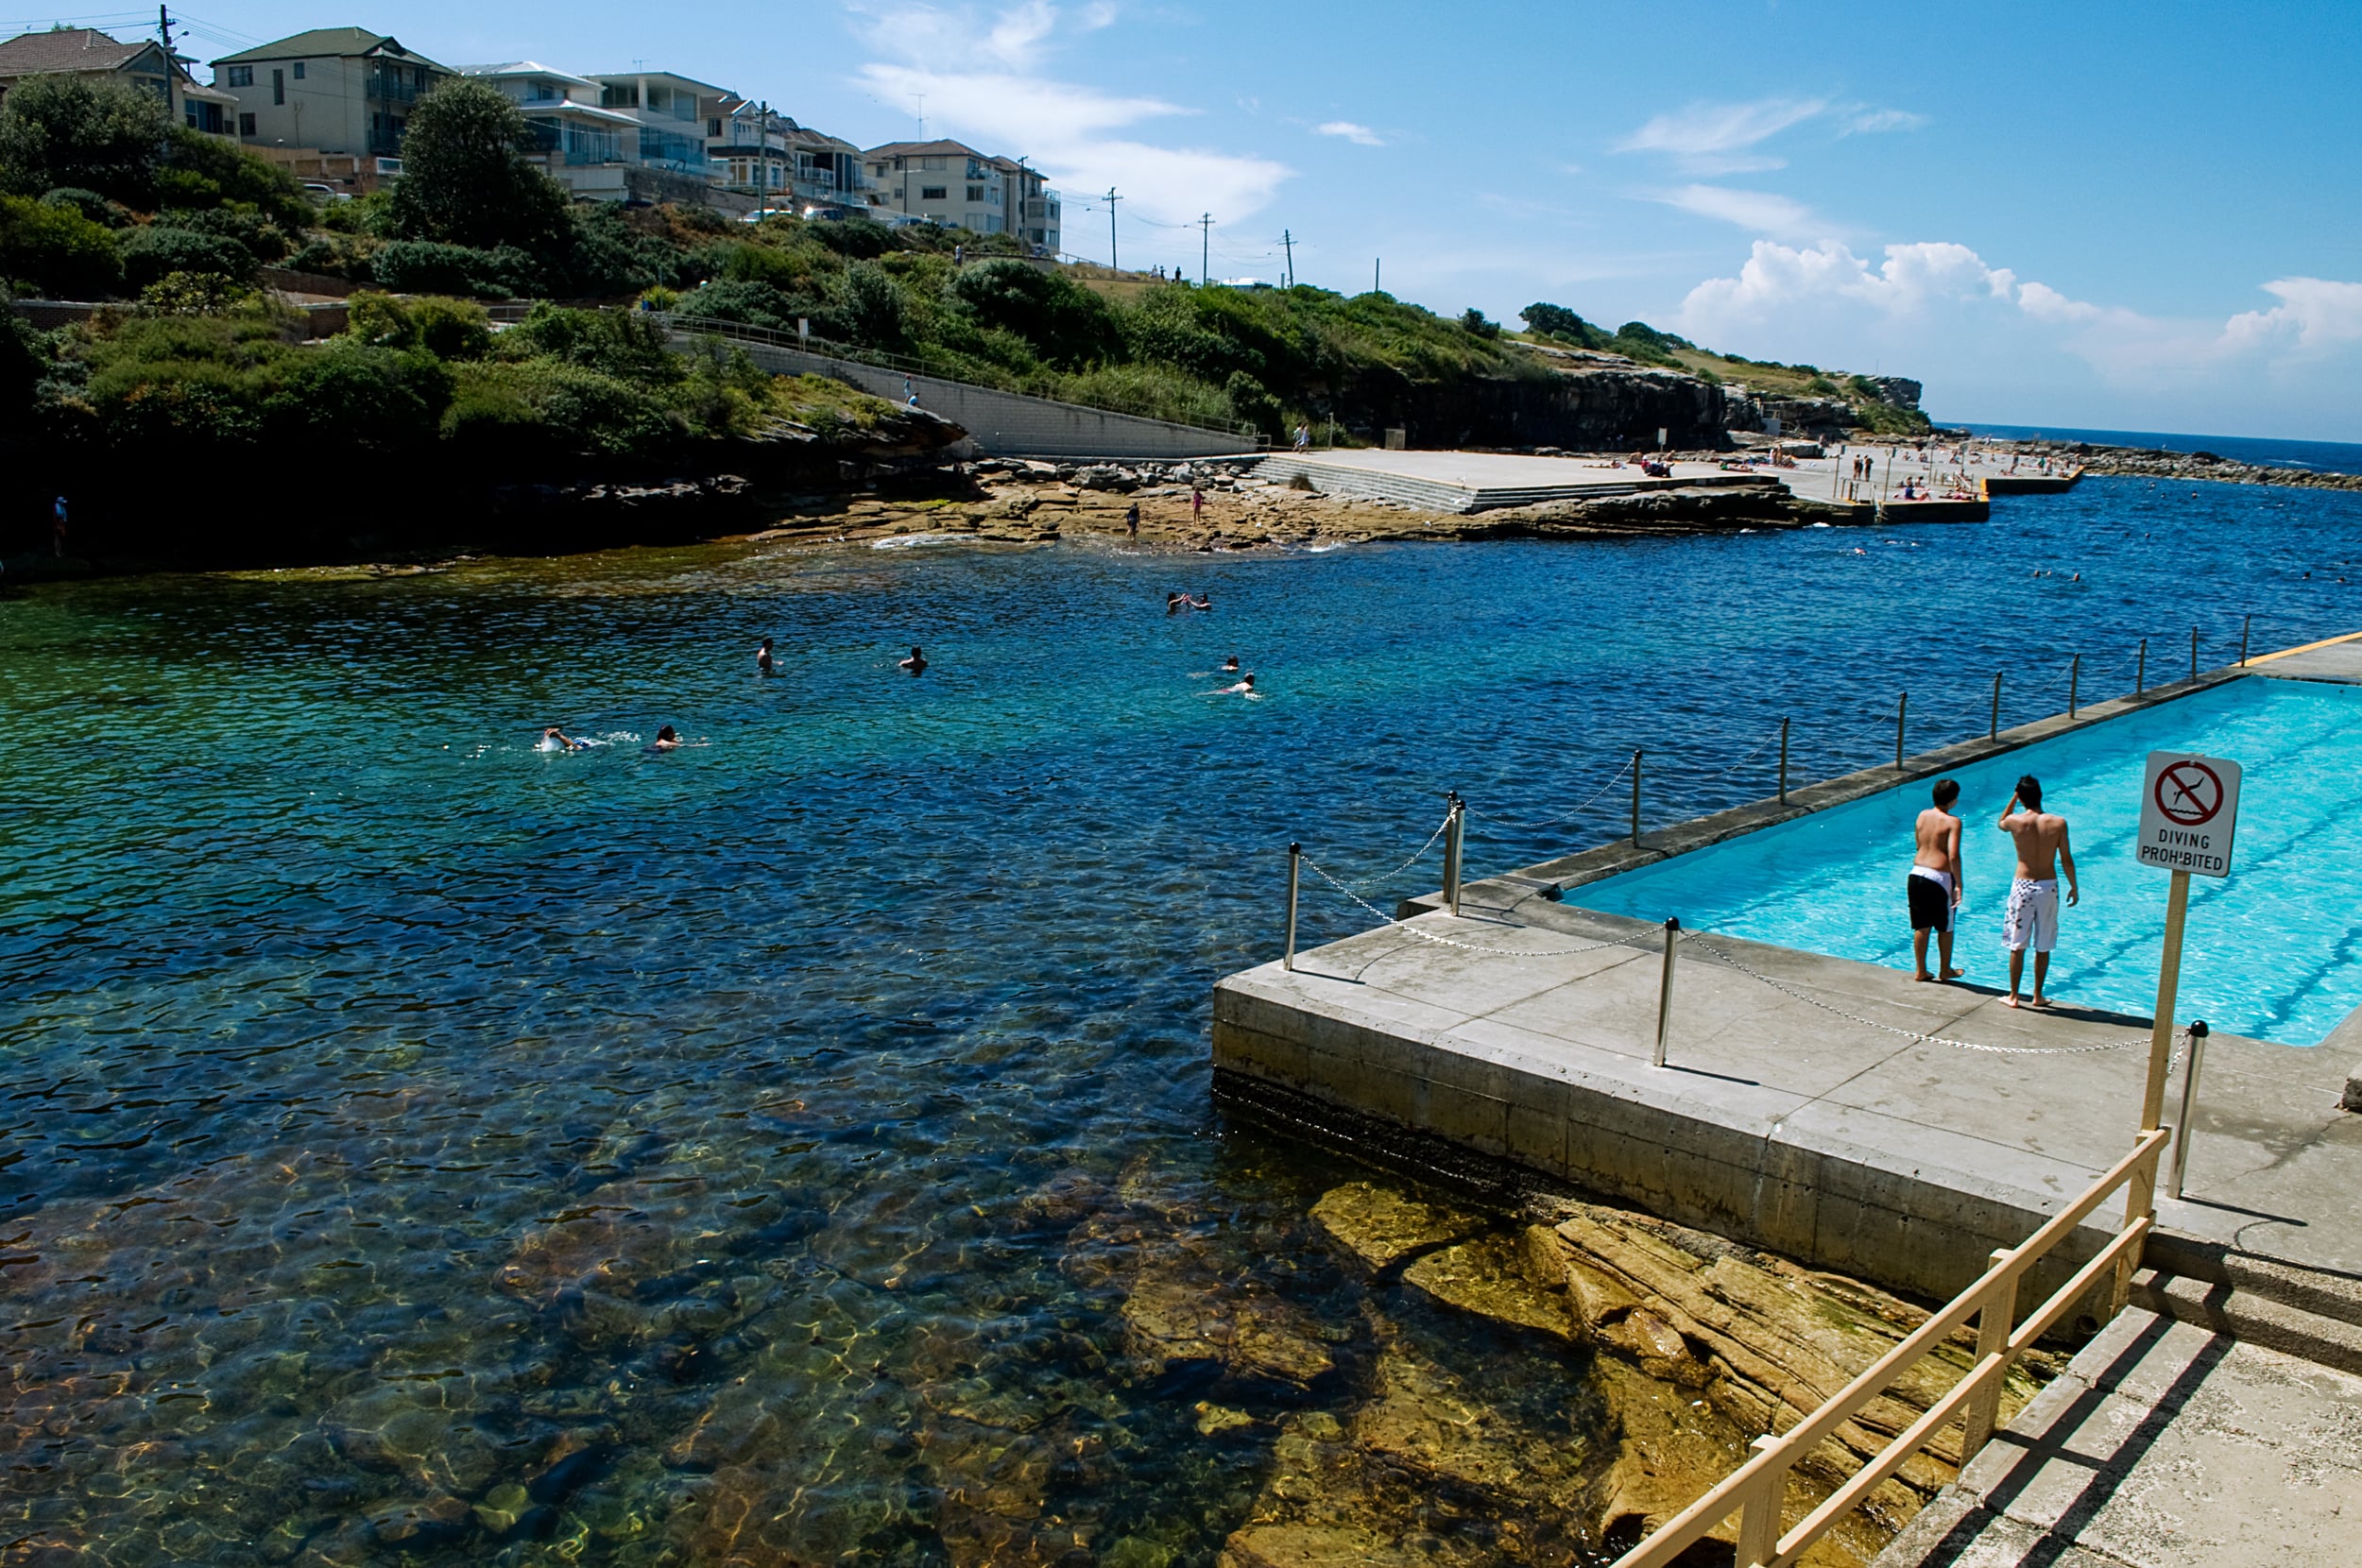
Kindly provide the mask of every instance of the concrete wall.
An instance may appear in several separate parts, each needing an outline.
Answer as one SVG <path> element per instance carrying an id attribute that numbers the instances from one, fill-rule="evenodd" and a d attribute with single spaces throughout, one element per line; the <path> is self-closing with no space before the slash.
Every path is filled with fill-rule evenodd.
<path id="1" fill-rule="evenodd" d="M 1316 1014 L 1258 993 L 1253 971 L 1220 981 L 1214 994 L 1213 1057 L 1227 1097 L 1253 1105 L 1259 1086 L 1433 1138 L 1538 1171 L 1661 1217 L 1909 1295 L 1947 1300 L 1982 1273 L 1990 1251 L 2024 1242 L 2050 1215 L 1979 1173 L 1926 1165 L 1904 1167 L 1877 1151 L 1798 1127 L 1772 1136 L 1718 1119 L 1710 1100 L 1685 1101 L 1680 1085 L 1639 1094 L 1627 1084 L 1596 1084 L 1494 1050 L 1485 1056 L 1436 1048 L 1378 1019 Z M 2107 1229 L 2088 1224 L 2033 1272 L 2034 1287 L 2021 1292 L 2021 1312 L 2039 1304 L 2110 1237 Z M 2109 1204 L 2100 1217 L 2112 1223 L 2120 1204 Z"/>
<path id="2" fill-rule="evenodd" d="M 1087 458 L 1180 458 L 1251 453 L 1256 442 L 1202 429 L 995 390 L 765 344 L 730 339 L 758 365 L 778 374 L 828 376 L 899 404 L 914 391 L 921 407 L 963 426 L 983 452 L 994 455 Z M 694 342 L 692 333 L 675 332 L 674 346 L 686 350 Z"/>

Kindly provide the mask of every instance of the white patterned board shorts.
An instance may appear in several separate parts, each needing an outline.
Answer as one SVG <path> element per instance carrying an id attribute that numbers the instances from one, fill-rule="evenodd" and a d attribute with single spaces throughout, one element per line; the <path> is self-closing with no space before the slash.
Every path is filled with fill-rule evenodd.
<path id="1" fill-rule="evenodd" d="M 2054 879 L 2035 880 L 2021 878 L 2014 880 L 2003 915 L 2005 944 L 2011 952 L 2030 948 L 2039 953 L 2049 953 L 2055 948 L 2059 921 L 2058 882 Z"/>

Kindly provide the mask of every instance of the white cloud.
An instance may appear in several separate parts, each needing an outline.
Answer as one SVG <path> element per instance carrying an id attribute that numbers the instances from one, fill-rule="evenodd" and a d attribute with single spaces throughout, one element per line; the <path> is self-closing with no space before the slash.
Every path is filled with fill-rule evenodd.
<path id="1" fill-rule="evenodd" d="M 1830 227 L 1806 206 L 1783 196 L 1703 184 L 1690 184 L 1650 197 L 1686 212 L 1737 225 L 1761 234 L 1792 239 L 1823 235 Z"/>
<path id="2" fill-rule="evenodd" d="M 1071 204 L 1113 185 L 1126 197 L 1126 215 L 1176 223 L 1209 210 L 1225 221 L 1238 221 L 1266 206 L 1292 170 L 1268 158 L 1182 145 L 1169 130 L 1152 142 L 1119 135 L 1146 122 L 1194 114 L 1198 111 L 1154 96 L 1124 94 L 1058 79 L 1043 68 L 1063 36 L 1105 27 L 1117 19 L 1114 5 L 1094 3 L 1070 12 L 1044 0 L 1025 0 L 987 14 L 972 7 L 919 3 L 851 6 L 867 43 L 883 58 L 861 66 L 856 77 L 882 103 L 915 106 L 923 94 L 929 133 L 950 133 L 1008 157 L 1023 156 L 1065 189 Z M 1070 210 L 1064 226 L 1073 240 L 1088 244 L 1081 212 Z M 982 70 L 944 70 L 943 60 L 977 61 Z"/>
<path id="3" fill-rule="evenodd" d="M 1680 309 L 1684 326 L 1710 332 L 1758 324 L 1782 313 L 1837 304 L 1873 309 L 1890 316 L 1916 313 L 1938 303 L 2009 299 L 2017 281 L 2010 269 L 1990 267 L 1970 248 L 1945 241 L 1887 246 L 1883 262 L 1874 266 L 1839 241 L 1797 248 L 1770 240 L 1757 240 L 1737 277 L 1706 280 L 1692 289 Z"/>
<path id="4" fill-rule="evenodd" d="M 1849 111 L 1840 130 L 1840 135 L 1871 134 L 1920 128 L 1929 123 L 1927 116 L 1903 110 L 1857 108 Z"/>
<path id="5" fill-rule="evenodd" d="M 1756 154 L 1752 150 L 1775 134 L 1823 114 L 1829 107 L 1826 99 L 1770 98 L 1737 104 L 1693 103 L 1674 112 L 1657 115 L 1614 146 L 1617 152 L 1652 152 L 1667 155 L 1681 163 L 1708 173 L 1781 167 L 1784 161 Z"/>
<path id="6" fill-rule="evenodd" d="M 1315 128 L 1315 134 L 1344 139 L 1359 145 L 1372 146 L 1385 145 L 1383 138 L 1372 128 L 1349 121 L 1338 120 L 1321 124 Z"/>

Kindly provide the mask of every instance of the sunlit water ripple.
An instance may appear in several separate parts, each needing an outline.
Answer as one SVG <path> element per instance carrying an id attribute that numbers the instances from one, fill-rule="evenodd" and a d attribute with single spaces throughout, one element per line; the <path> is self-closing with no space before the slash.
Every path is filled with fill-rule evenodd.
<path id="1" fill-rule="evenodd" d="M 2262 649 L 2362 623 L 2362 497 L 2103 480 L 2065 497 L 2003 503 L 1991 525 L 1612 544 L 1363 547 L 1272 558 L 1125 555 L 1091 548 L 798 552 L 740 545 L 489 563 L 399 579 L 303 572 L 94 583 L 0 598 L 0 704 L 16 744 L 0 769 L 0 1053 L 9 1396 L 0 1400 L 0 1535 L 115 1562 L 721 1560 L 723 1533 L 748 1560 L 976 1560 L 996 1496 L 1074 1524 L 1110 1563 L 1207 1562 L 1254 1493 L 1268 1443 L 1196 1433 L 1190 1393 L 1126 1377 L 1110 1286 L 1071 1260 L 1077 1214 L 1130 1204 L 1241 1282 L 1350 1322 L 1361 1298 L 1301 1218 L 1341 1167 L 1211 1112 L 1205 1042 L 1210 982 L 1275 951 L 1287 840 L 1346 877 L 1383 870 L 1419 845 L 1452 786 L 1473 802 L 1472 866 L 1517 865 L 1615 835 L 1625 796 L 1538 831 L 1648 747 L 1648 813 L 1662 822 L 1765 793 L 1778 717 L 1792 714 L 1800 778 L 1890 755 L 1894 691 L 1909 689 L 1914 745 L 1982 730 L 1993 672 L 2011 672 L 2005 724 L 2059 707 L 2073 650 L 2096 696 L 2146 634 L 2160 671 L 2184 662 L 2193 622 L 2219 663 L 2252 611 Z M 1504 1342 L 1466 1338 L 1450 1354 L 1565 1420 L 1569 1398 Z M 1231 651 L 1261 674 L 1262 701 L 1207 696 Z M 1334 898 L 1306 904 L 1308 941 L 1368 923 Z M 530 749 L 553 721 L 600 742 L 575 757 Z M 1378 904 L 1434 885 L 1433 860 L 1371 892 Z M 1213 615 L 1167 618 L 1165 590 L 1210 590 Z M 661 723 L 708 743 L 664 757 L 645 748 Z M 781 674 L 753 679 L 751 644 L 777 637 Z M 914 639 L 934 662 L 916 681 L 894 667 Z"/>

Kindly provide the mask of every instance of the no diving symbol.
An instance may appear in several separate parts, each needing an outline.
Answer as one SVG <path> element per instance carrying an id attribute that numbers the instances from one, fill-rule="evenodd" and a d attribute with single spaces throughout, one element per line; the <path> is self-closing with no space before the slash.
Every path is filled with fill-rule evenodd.
<path id="1" fill-rule="evenodd" d="M 2157 807 L 2169 820 L 2182 827 L 2199 827 L 2211 821 L 2220 810 L 2225 793 L 2221 778 L 2202 761 L 2185 760 L 2167 765 L 2159 775 L 2154 793 Z"/>

